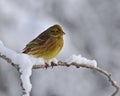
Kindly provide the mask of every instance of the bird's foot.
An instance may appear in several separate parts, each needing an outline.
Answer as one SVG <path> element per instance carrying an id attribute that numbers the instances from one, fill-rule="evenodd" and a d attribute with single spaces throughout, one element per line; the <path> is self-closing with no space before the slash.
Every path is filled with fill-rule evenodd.
<path id="1" fill-rule="evenodd" d="M 55 66 L 58 65 L 53 62 L 51 62 L 51 65 L 52 69 L 54 65 Z"/>
<path id="2" fill-rule="evenodd" d="M 49 66 L 49 64 L 45 63 L 45 68 L 47 69 Z"/>

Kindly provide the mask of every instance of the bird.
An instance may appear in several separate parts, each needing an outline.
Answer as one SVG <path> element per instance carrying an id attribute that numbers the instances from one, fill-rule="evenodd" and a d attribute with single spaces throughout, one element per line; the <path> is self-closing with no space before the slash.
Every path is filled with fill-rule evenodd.
<path id="1" fill-rule="evenodd" d="M 59 53 L 63 47 L 64 43 L 63 36 L 65 33 L 60 25 L 56 24 L 48 28 L 34 39 L 28 43 L 24 49 L 23 48 L 23 53 L 26 54 L 34 56 L 36 58 L 42 58 L 47 61 L 51 60 L 51 59 L 56 57 Z M 46 67 L 48 67 L 48 64 L 46 64 Z"/>

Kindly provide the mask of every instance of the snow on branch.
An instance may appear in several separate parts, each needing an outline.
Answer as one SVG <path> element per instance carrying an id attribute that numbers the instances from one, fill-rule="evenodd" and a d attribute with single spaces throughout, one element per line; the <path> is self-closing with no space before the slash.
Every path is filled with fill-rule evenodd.
<path id="1" fill-rule="evenodd" d="M 31 92 L 32 85 L 30 81 L 30 77 L 32 74 L 32 69 L 36 69 L 52 67 L 63 66 L 67 67 L 74 66 L 77 68 L 85 68 L 98 71 L 99 72 L 107 77 L 112 86 L 116 89 L 114 93 L 110 96 L 115 96 L 117 95 L 119 91 L 119 87 L 116 82 L 112 79 L 111 74 L 104 70 L 98 67 L 97 66 L 97 62 L 94 60 L 89 60 L 84 57 L 80 56 L 82 55 L 75 56 L 77 55 L 74 55 L 67 59 L 66 62 L 59 61 L 53 60 L 52 59 L 50 66 L 48 63 L 46 67 L 46 63 L 41 57 L 40 59 L 36 59 L 28 55 L 21 53 L 17 53 L 14 51 L 10 49 L 5 47 L 3 43 L 0 40 L 0 58 L 4 59 L 7 62 L 17 69 L 20 73 L 21 86 L 23 90 L 23 96 L 30 96 L 30 92 Z"/>

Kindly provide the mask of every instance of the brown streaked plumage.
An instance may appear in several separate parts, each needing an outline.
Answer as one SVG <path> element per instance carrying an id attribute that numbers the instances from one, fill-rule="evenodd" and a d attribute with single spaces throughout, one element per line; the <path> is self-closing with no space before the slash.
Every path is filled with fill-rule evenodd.
<path id="1" fill-rule="evenodd" d="M 61 25 L 55 25 L 53 26 L 52 26 L 43 32 L 37 37 L 35 39 L 28 43 L 24 49 L 23 53 L 24 53 L 35 56 L 35 57 L 39 58 L 43 58 L 47 60 L 48 60 L 55 57 L 61 50 L 63 46 L 63 35 L 64 33 L 61 27 L 59 26 Z"/>

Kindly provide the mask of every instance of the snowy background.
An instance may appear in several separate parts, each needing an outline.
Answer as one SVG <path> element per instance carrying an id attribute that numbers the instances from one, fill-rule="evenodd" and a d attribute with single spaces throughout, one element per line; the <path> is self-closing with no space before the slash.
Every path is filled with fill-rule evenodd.
<path id="1" fill-rule="evenodd" d="M 81 55 L 90 59 L 96 59 L 98 63 L 98 66 L 106 70 L 111 73 L 115 81 L 120 85 L 120 75 L 119 77 L 120 71 L 120 35 L 120 1 L 118 0 L 23 0 L 25 1 L 19 0 L 0 0 L 0 40 L 2 40 L 5 45 L 17 52 L 21 52 L 25 45 L 43 31 L 50 26 L 55 24 L 59 24 L 63 27 L 65 34 L 66 32 L 65 39 L 65 45 L 63 49 L 57 58 L 60 60 L 64 60 L 73 54 L 83 54 Z M 33 86 L 31 96 L 110 96 L 114 89 L 108 82 L 106 77 L 97 72 L 89 70 L 83 69 L 77 69 L 73 67 L 68 68 L 64 67 L 56 67 L 52 69 L 50 68 L 46 70 L 45 69 L 33 70 L 33 73 L 31 79 Z M 0 96 L 21 96 L 22 92 L 20 86 L 19 75 L 15 68 L 5 62 L 4 60 L 0 59 Z"/>

